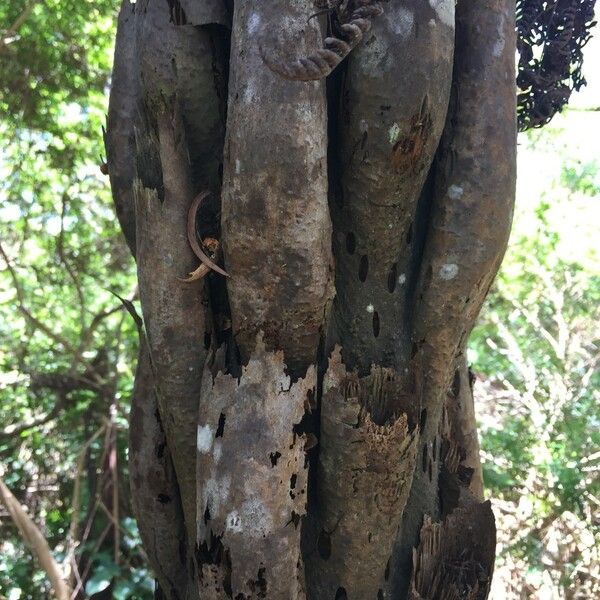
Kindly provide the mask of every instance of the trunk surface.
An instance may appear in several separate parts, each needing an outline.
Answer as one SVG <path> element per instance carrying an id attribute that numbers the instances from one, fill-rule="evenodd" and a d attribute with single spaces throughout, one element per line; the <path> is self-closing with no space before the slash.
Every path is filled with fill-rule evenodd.
<path id="1" fill-rule="evenodd" d="M 503 256 L 510 229 L 514 199 L 516 142 L 515 5 L 509 0 L 406 0 L 326 2 L 307 0 L 124 0 L 120 13 L 106 138 L 108 165 L 117 215 L 137 265 L 143 321 L 130 428 L 131 493 L 143 542 L 158 583 L 156 597 L 170 600 L 229 599 L 486 599 L 494 563 L 495 527 L 489 503 L 484 500 L 470 376 L 464 346 Z M 200 260 L 205 264 L 186 282 Z"/>

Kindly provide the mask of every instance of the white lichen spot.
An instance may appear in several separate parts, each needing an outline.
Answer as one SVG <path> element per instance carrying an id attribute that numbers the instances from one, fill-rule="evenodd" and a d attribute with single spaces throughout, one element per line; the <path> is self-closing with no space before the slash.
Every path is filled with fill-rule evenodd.
<path id="1" fill-rule="evenodd" d="M 374 313 L 374 308 L 373 304 L 368 304 L 366 308 L 366 311 L 371 314 Z"/>
<path id="2" fill-rule="evenodd" d="M 400 128 L 398 124 L 397 123 L 393 123 L 389 130 L 389 141 L 391 145 L 393 145 L 398 141 L 400 134 Z"/>
<path id="3" fill-rule="evenodd" d="M 453 263 L 449 263 L 441 266 L 439 272 L 439 276 L 444 280 L 450 280 L 456 277 L 458 273 L 459 269 L 457 265 Z"/>
<path id="4" fill-rule="evenodd" d="M 361 133 L 363 134 L 368 132 L 368 123 L 366 120 L 362 119 L 359 125 Z"/>
<path id="5" fill-rule="evenodd" d="M 434 19 L 430 19 L 428 23 L 429 27 L 434 28 L 436 27 L 436 21 Z"/>
<path id="6" fill-rule="evenodd" d="M 494 57 L 500 57 L 505 47 L 505 42 L 506 42 L 505 38 L 504 27 L 504 19 L 498 23 L 497 30 L 498 37 L 494 44 L 492 51 Z"/>
<path id="7" fill-rule="evenodd" d="M 261 20 L 260 16 L 256 13 L 252 13 L 248 21 L 248 32 L 251 34 L 255 34 L 258 30 L 260 26 Z"/>
<path id="8" fill-rule="evenodd" d="M 241 161 L 238 159 L 236 159 L 235 164 L 235 173 L 239 175 L 241 172 Z"/>
<path id="9" fill-rule="evenodd" d="M 203 453 L 207 453 L 211 450 L 214 437 L 214 433 L 211 427 L 208 424 L 203 426 L 198 425 L 197 432 L 197 446 L 198 452 Z"/>
<path id="10" fill-rule="evenodd" d="M 254 537 L 261 537 L 269 533 L 273 530 L 273 517 L 271 513 L 259 498 L 252 498 L 245 501 L 242 506 L 240 512 L 240 521 L 244 524 L 245 532 Z"/>
<path id="11" fill-rule="evenodd" d="M 219 462 L 220 459 L 222 454 L 222 445 L 220 441 L 215 441 L 214 445 L 213 446 L 213 457 L 215 462 Z"/>
<path id="12" fill-rule="evenodd" d="M 406 38 L 411 33 L 414 23 L 414 13 L 409 9 L 400 6 L 396 11 L 388 11 L 384 12 L 386 19 L 391 27 L 395 34 L 401 38 Z"/>
<path id="13" fill-rule="evenodd" d="M 462 196 L 464 192 L 464 188 L 460 186 L 453 184 L 448 187 L 447 193 L 448 197 L 452 200 L 459 200 Z"/>
<path id="14" fill-rule="evenodd" d="M 231 475 L 226 475 L 220 478 L 210 477 L 206 482 L 202 495 L 202 505 L 204 506 L 209 505 L 211 514 L 218 515 L 220 511 L 222 503 L 226 503 L 229 499 L 231 483 Z"/>
<path id="15" fill-rule="evenodd" d="M 402 286 L 403 285 L 406 283 L 406 275 L 403 273 L 399 275 L 398 280 L 398 284 Z"/>
<path id="16" fill-rule="evenodd" d="M 226 530 L 236 533 L 241 533 L 243 529 L 242 525 L 242 521 L 237 511 L 233 510 L 227 515 L 226 522 Z"/>
<path id="17" fill-rule="evenodd" d="M 436 13 L 437 17 L 447 26 L 453 28 L 455 27 L 455 0 L 429 0 L 429 4 Z"/>

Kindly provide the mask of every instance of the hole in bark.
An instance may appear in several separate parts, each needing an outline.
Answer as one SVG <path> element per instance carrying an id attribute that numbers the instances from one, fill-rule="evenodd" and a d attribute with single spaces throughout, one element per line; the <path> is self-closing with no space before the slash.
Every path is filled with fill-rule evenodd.
<path id="1" fill-rule="evenodd" d="M 354 233 L 350 232 L 349 231 L 346 235 L 346 249 L 349 254 L 352 255 L 354 254 L 356 247 L 356 239 Z"/>
<path id="2" fill-rule="evenodd" d="M 418 352 L 419 347 L 417 343 L 415 342 L 414 342 L 411 347 L 411 359 L 415 357 Z"/>
<path id="3" fill-rule="evenodd" d="M 425 427 L 427 420 L 427 410 L 428 409 L 424 408 L 421 411 L 420 416 L 420 420 L 419 425 L 420 431 L 423 431 Z"/>
<path id="4" fill-rule="evenodd" d="M 158 494 L 157 498 L 160 503 L 162 504 L 166 504 L 170 502 L 171 502 L 171 498 L 169 495 L 160 493 L 162 494 Z"/>
<path id="5" fill-rule="evenodd" d="M 223 174 L 224 170 L 223 163 L 220 163 L 218 169 L 218 174 L 219 180 L 222 185 L 223 182 Z"/>
<path id="6" fill-rule="evenodd" d="M 163 458 L 166 446 L 166 443 L 162 442 L 164 443 L 161 443 L 157 444 L 156 449 L 156 456 L 159 460 Z"/>
<path id="7" fill-rule="evenodd" d="M 393 263 L 391 267 L 388 275 L 387 284 L 388 291 L 392 294 L 395 290 L 396 286 L 398 277 L 397 276 L 397 263 Z"/>
<path id="8" fill-rule="evenodd" d="M 293 500 L 295 497 L 295 495 L 293 491 L 295 489 L 297 480 L 297 474 L 292 474 L 292 475 L 290 479 L 290 496 Z"/>
<path id="9" fill-rule="evenodd" d="M 249 580 L 247 584 L 251 592 L 255 593 L 257 598 L 267 598 L 267 581 L 265 577 L 265 567 L 260 567 L 258 571 L 256 580 Z M 246 596 L 242 594 L 238 594 L 235 599 L 240 598 L 240 600 L 245 600 Z"/>
<path id="10" fill-rule="evenodd" d="M 185 565 L 187 558 L 187 549 L 185 541 L 182 539 L 179 540 L 178 549 L 179 558 L 181 565 Z"/>
<path id="11" fill-rule="evenodd" d="M 292 511 L 290 519 L 286 524 L 286 526 L 292 523 L 296 529 L 301 520 L 301 516 L 294 511 Z"/>
<path id="12" fill-rule="evenodd" d="M 212 336 L 210 332 L 205 332 L 204 337 L 204 346 L 205 350 L 209 350 L 211 346 L 211 344 Z"/>
<path id="13" fill-rule="evenodd" d="M 278 460 L 281 456 L 281 453 L 277 451 L 273 453 L 270 453 L 269 455 L 271 463 L 271 466 L 274 467 L 277 465 Z"/>
<path id="14" fill-rule="evenodd" d="M 433 270 L 431 265 L 429 265 L 426 270 L 424 278 L 423 289 L 423 291 L 427 290 L 430 285 L 432 280 Z"/>
<path id="15" fill-rule="evenodd" d="M 374 337 L 378 338 L 380 331 L 380 322 L 378 312 L 376 312 L 378 311 L 374 312 L 372 321 L 373 331 Z"/>
<path id="16" fill-rule="evenodd" d="M 379 588 L 377 595 L 377 600 L 383 600 L 384 598 L 383 591 L 380 589 Z"/>
<path id="17" fill-rule="evenodd" d="M 208 504 L 207 504 L 205 509 L 203 517 L 204 522 L 205 526 L 211 518 L 210 512 Z"/>
<path id="18" fill-rule="evenodd" d="M 432 450 L 433 460 L 436 461 L 437 459 L 437 437 L 435 437 L 433 441 L 433 446 Z"/>
<path id="19" fill-rule="evenodd" d="M 169 7 L 170 11 L 170 21 L 178 26 L 187 24 L 187 17 L 185 12 L 179 1 L 180 0 L 168 0 Z"/>
<path id="20" fill-rule="evenodd" d="M 369 266 L 368 259 L 367 255 L 362 255 L 360 261 L 358 274 L 360 282 L 365 282 L 367 278 Z"/>
<path id="21" fill-rule="evenodd" d="M 217 430 L 215 436 L 215 438 L 223 437 L 224 429 L 226 418 L 225 414 L 221 413 L 219 417 L 218 425 Z"/>
<path id="22" fill-rule="evenodd" d="M 428 466 L 428 477 L 430 482 L 432 482 L 432 461 L 429 461 Z"/>
<path id="23" fill-rule="evenodd" d="M 459 397 L 461 384 L 460 379 L 460 374 L 459 370 L 456 370 L 454 376 L 452 387 L 452 393 L 455 399 Z"/>
<path id="24" fill-rule="evenodd" d="M 365 130 L 362 135 L 360 145 L 360 149 L 363 150 L 366 144 L 367 138 L 368 138 L 368 134 Z"/>
<path id="25" fill-rule="evenodd" d="M 412 221 L 409 225 L 408 230 L 406 236 L 406 244 L 409 245 L 412 243 L 413 237 L 413 224 Z"/>
<path id="26" fill-rule="evenodd" d="M 423 447 L 422 454 L 422 469 L 424 473 L 426 472 L 427 468 L 428 456 L 427 449 L 427 445 L 426 443 Z"/>
<path id="27" fill-rule="evenodd" d="M 196 545 L 195 555 L 198 566 L 207 565 L 212 565 L 221 566 L 224 572 L 222 582 L 223 589 L 228 598 L 232 598 L 231 575 L 231 558 L 230 551 L 222 544 L 222 536 L 215 535 L 214 532 L 210 531 L 210 537 L 209 541 L 203 541 Z M 200 568 L 200 579 L 202 582 L 202 571 Z"/>
<path id="28" fill-rule="evenodd" d="M 323 529 L 322 529 L 317 539 L 317 549 L 320 557 L 324 560 L 328 560 L 331 555 L 331 537 L 329 533 Z"/>
<path id="29" fill-rule="evenodd" d="M 333 600 L 347 600 L 347 595 L 346 591 L 344 587 L 338 587 L 337 592 L 336 590 L 335 599 Z"/>
<path id="30" fill-rule="evenodd" d="M 384 578 L 386 582 L 389 578 L 390 570 L 390 559 L 387 560 L 389 561 L 387 561 L 384 573 Z"/>

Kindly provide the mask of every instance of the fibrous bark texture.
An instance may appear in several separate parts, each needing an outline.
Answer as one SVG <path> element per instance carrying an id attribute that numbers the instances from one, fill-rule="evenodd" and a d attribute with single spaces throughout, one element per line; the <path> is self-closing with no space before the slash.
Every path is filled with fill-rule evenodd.
<path id="1" fill-rule="evenodd" d="M 317 534 L 307 555 L 307 580 L 310 598 L 334 598 L 342 593 L 357 598 L 376 598 L 384 588 L 385 572 L 409 492 L 415 465 L 418 441 L 413 394 L 407 394 L 394 370 L 374 366 L 370 375 L 362 377 L 346 371 L 338 349 L 332 354 L 324 381 L 321 411 L 321 441 L 318 471 L 318 493 L 316 523 Z M 372 418 L 391 398 L 405 411 L 389 423 L 377 425 Z"/>
<path id="2" fill-rule="evenodd" d="M 484 503 L 470 374 L 465 355 L 465 343 L 504 253 L 511 222 L 515 179 L 515 5 L 509 0 L 357 0 L 139 0 L 133 5 L 124 0 L 120 15 L 106 140 L 108 165 L 118 217 L 137 264 L 143 322 L 142 345 L 132 408 L 130 455 L 134 506 L 144 544 L 159 584 L 157 597 L 171 600 L 232 599 L 332 600 L 486 598 L 491 580 L 495 532 L 489 504 Z M 218 270 L 204 269 L 202 279 L 183 281 L 198 264 L 189 240 L 197 247 L 217 247 Z M 188 228 L 188 211 L 198 197 L 203 199 Z"/>

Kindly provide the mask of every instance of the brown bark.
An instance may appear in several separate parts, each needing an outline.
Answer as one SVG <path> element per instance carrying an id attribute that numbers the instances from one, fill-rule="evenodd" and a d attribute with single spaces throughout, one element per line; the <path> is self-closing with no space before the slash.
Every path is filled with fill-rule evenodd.
<path id="1" fill-rule="evenodd" d="M 417 220 L 417 204 L 444 125 L 451 83 L 454 29 L 436 18 L 436 13 L 427 2 L 411 1 L 386 3 L 384 14 L 373 21 L 373 28 L 363 44 L 350 56 L 340 93 L 340 110 L 336 116 L 339 139 L 331 147 L 334 191 L 331 206 L 334 229 L 333 244 L 336 261 L 336 289 L 329 346 L 339 342 L 346 366 L 368 374 L 372 364 L 396 368 L 400 373 L 409 366 L 411 334 L 412 293 L 418 268 L 420 224 Z"/>
<path id="2" fill-rule="evenodd" d="M 512 218 L 515 183 L 516 125 L 514 4 L 509 0 L 492 0 L 484 2 L 460 2 L 457 6 L 455 51 L 452 101 L 435 168 L 435 182 L 430 221 L 417 291 L 413 339 L 415 351 L 422 377 L 422 425 L 421 453 L 428 457 L 435 443 L 440 444 L 439 431 L 445 395 L 451 384 L 455 357 L 461 353 L 505 251 Z M 403 589 L 410 570 L 410 557 L 425 515 L 435 518 L 439 515 L 438 492 L 439 463 L 430 468 L 423 460 L 423 469 L 417 469 L 395 553 L 392 589 Z"/>
<path id="3" fill-rule="evenodd" d="M 313 0 L 190 1 L 137 0 L 134 14 L 126 1 L 121 13 L 107 136 L 109 170 L 119 216 L 136 260 L 149 354 L 142 351 L 132 412 L 131 472 L 140 530 L 165 598 L 359 599 L 464 597 L 486 598 L 492 571 L 494 530 L 490 506 L 484 503 L 472 398 L 464 352 L 466 340 L 503 255 L 511 222 L 515 172 L 514 6 L 507 0 L 460 0 L 454 16 L 454 0 L 384 2 L 381 16 L 371 2 L 352 0 L 350 8 L 372 14 L 372 28 L 328 81 L 290 81 L 267 66 L 264 56 L 310 69 L 304 58 L 323 46 L 326 19 L 308 18 L 316 11 Z M 198 265 L 187 238 L 187 212 L 194 198 L 209 189 L 213 200 L 200 210 L 196 233 L 220 239 L 228 279 L 211 272 L 204 280 L 186 283 L 179 280 Z M 318 444 L 308 460 L 305 448 Z"/>
<path id="4" fill-rule="evenodd" d="M 130 415 L 129 462 L 131 496 L 134 513 L 138 522 L 141 538 L 152 568 L 162 590 L 170 598 L 184 600 L 187 596 L 188 586 L 194 585 L 186 558 L 185 533 L 183 516 L 178 486 L 165 434 L 159 414 L 154 381 L 147 344 L 142 334 Z"/>
<path id="5" fill-rule="evenodd" d="M 231 276 L 227 284 L 232 313 L 234 335 L 244 364 L 252 353 L 258 331 L 262 331 L 267 349 L 283 349 L 287 366 L 296 376 L 303 376 L 308 366 L 314 362 L 326 311 L 332 296 L 331 276 L 330 223 L 327 205 L 326 110 L 324 82 L 296 82 L 283 79 L 267 67 L 260 54 L 259 44 L 277 48 L 282 42 L 276 34 L 301 52 L 307 45 L 319 43 L 320 31 L 314 20 L 306 24 L 312 8 L 311 0 L 273 0 L 269 2 L 249 0 L 235 5 L 233 30 L 223 194 L 223 241 L 226 269 Z"/>
<path id="6" fill-rule="evenodd" d="M 142 103 L 136 125 L 136 180 L 134 186 L 138 274 L 140 297 L 156 381 L 159 409 L 177 475 L 190 552 L 195 542 L 196 488 L 194 463 L 197 410 L 205 355 L 204 338 L 208 327 L 205 321 L 205 295 L 202 283 L 188 284 L 178 279 L 192 270 L 196 261 L 186 237 L 187 212 L 193 197 L 202 189 L 219 189 L 219 153 L 223 136 L 222 106 L 224 91 L 212 65 L 222 58 L 209 30 L 188 25 L 177 25 L 167 3 L 152 0 L 136 4 L 137 34 L 137 49 L 140 65 Z M 194 168 L 198 162 L 203 169 Z"/>
<path id="7" fill-rule="evenodd" d="M 390 369 L 373 367 L 370 375 L 361 378 L 345 370 L 338 346 L 331 357 L 324 382 L 321 412 L 321 438 L 317 487 L 315 534 L 306 552 L 306 572 L 309 598 L 334 598 L 343 593 L 356 598 L 375 598 L 383 593 L 386 567 L 395 539 L 409 492 L 416 460 L 418 432 L 412 394 L 405 395 L 400 378 Z M 391 398 L 404 400 L 399 407 L 404 411 L 392 423 L 377 425 L 372 418 Z"/>

